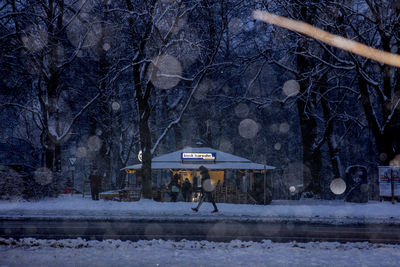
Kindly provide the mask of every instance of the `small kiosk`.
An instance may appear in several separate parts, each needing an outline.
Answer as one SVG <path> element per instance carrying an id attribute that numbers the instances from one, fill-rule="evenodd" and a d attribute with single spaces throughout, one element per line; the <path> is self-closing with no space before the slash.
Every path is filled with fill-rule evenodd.
<path id="1" fill-rule="evenodd" d="M 166 189 L 171 177 L 176 173 L 182 178 L 177 182 L 181 183 L 187 178 L 194 187 L 201 187 L 200 173 L 198 171 L 199 167 L 203 165 L 208 169 L 212 183 L 216 186 L 215 195 L 217 202 L 242 203 L 263 203 L 270 202 L 270 196 L 267 191 L 267 176 L 275 167 L 256 163 L 244 158 L 207 147 L 187 147 L 181 150 L 159 156 L 152 159 L 152 169 L 158 174 L 156 180 L 153 179 L 153 184 L 161 191 Z M 136 164 L 122 168 L 126 173 L 126 182 L 127 186 L 138 183 L 136 174 L 141 170 L 142 164 Z"/>

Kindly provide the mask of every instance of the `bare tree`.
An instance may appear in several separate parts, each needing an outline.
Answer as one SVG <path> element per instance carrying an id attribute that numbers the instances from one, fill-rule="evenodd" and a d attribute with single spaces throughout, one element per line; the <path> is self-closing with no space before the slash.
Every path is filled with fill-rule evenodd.
<path id="1" fill-rule="evenodd" d="M 166 136 L 169 130 L 180 122 L 184 112 L 186 111 L 199 84 L 207 72 L 212 66 L 215 60 L 222 34 L 211 29 L 208 36 L 202 36 L 205 40 L 196 38 L 196 34 L 203 34 L 200 29 L 191 29 L 186 20 L 189 15 L 198 16 L 209 26 L 214 27 L 212 22 L 208 23 L 202 12 L 213 14 L 214 3 L 207 1 L 196 1 L 186 3 L 182 1 L 165 2 L 152 0 L 147 2 L 126 0 L 126 10 L 129 14 L 128 19 L 132 52 L 135 56 L 132 60 L 131 67 L 135 92 L 135 100 L 137 104 L 140 146 L 143 152 L 142 173 L 144 178 L 143 187 L 143 197 L 152 199 L 152 181 L 151 160 L 160 143 Z M 149 124 L 154 103 L 152 99 L 156 90 L 167 90 L 176 86 L 181 82 L 181 86 L 190 90 L 182 107 L 165 127 L 160 136 L 155 138 L 154 146 L 152 139 L 152 132 Z M 198 62 L 196 68 L 188 70 L 195 61 L 191 58 L 202 50 L 205 52 Z M 206 41 L 213 45 L 202 48 Z M 181 67 L 186 66 L 186 70 Z"/>
<path id="2" fill-rule="evenodd" d="M 44 150 L 42 161 L 42 165 L 53 171 L 59 171 L 61 167 L 61 152 L 60 145 L 67 140 L 74 126 L 81 116 L 96 100 L 101 94 L 100 90 L 96 93 L 91 95 L 86 102 L 80 101 L 81 105 L 76 112 L 72 112 L 67 105 L 70 95 L 64 93 L 75 88 L 76 84 L 67 83 L 68 71 L 84 50 L 91 46 L 96 40 L 96 33 L 98 29 L 95 23 L 84 21 L 84 11 L 89 1 L 82 1 L 78 4 L 73 1 L 53 0 L 45 3 L 41 1 L 32 1 L 21 3 L 14 1 L 8 1 L 9 9 L 2 18 L 9 34 L 2 41 L 13 41 L 16 45 L 16 49 L 11 57 L 20 57 L 16 60 L 25 62 L 14 71 L 25 71 L 31 74 L 28 80 L 30 88 L 36 92 L 31 96 L 35 99 L 29 99 L 24 105 L 13 103 L 3 103 L 3 105 L 14 106 L 30 112 L 32 116 L 32 121 L 41 131 L 40 140 Z M 82 32 L 77 32 L 76 25 L 85 27 L 78 29 Z M 68 43 L 74 43 L 73 48 Z"/>

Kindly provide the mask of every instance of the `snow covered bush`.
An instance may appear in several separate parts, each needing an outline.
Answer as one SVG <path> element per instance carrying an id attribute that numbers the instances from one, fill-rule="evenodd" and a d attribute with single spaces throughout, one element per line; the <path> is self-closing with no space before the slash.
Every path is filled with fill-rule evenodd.
<path id="1" fill-rule="evenodd" d="M 0 169 L 0 198 L 8 200 L 13 199 L 21 199 L 23 195 L 24 188 L 24 184 L 23 177 L 14 170 L 11 168 L 5 166 L 1 166 Z"/>
<path id="2" fill-rule="evenodd" d="M 54 172 L 54 173 L 49 170 L 44 168 L 39 168 L 32 176 L 26 177 L 24 182 L 25 188 L 23 194 L 24 198 L 34 200 L 39 200 L 46 197 L 56 197 L 62 189 L 64 183 L 62 177 L 60 173 Z"/>
<path id="3" fill-rule="evenodd" d="M 40 168 L 34 171 L 34 168 L 20 165 L 6 166 L 0 165 L 0 199 L 13 200 L 23 199 L 34 200 L 39 200 L 46 197 L 56 197 L 61 192 L 65 185 L 65 182 L 60 173 L 54 173 L 44 168 Z"/>

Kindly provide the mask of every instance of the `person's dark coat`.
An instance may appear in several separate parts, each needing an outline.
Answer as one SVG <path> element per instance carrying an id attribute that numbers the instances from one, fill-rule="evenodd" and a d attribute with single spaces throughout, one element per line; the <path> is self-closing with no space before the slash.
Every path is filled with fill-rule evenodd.
<path id="1" fill-rule="evenodd" d="M 92 199 L 95 200 L 99 200 L 99 195 L 101 184 L 101 176 L 96 173 L 92 173 L 89 177 L 90 185 L 91 185 L 91 189 Z"/>
<path id="2" fill-rule="evenodd" d="M 192 185 L 188 179 L 186 177 L 185 181 L 182 186 L 182 194 L 185 202 L 190 202 L 190 198 L 192 191 Z"/>
<path id="3" fill-rule="evenodd" d="M 214 200 L 212 196 L 212 189 L 210 176 L 208 172 L 208 169 L 203 166 L 200 166 L 199 168 L 202 178 L 201 183 L 202 181 L 202 196 L 198 205 L 196 208 L 193 208 L 191 209 L 197 212 L 205 199 L 206 198 L 208 198 L 209 202 L 211 202 L 214 208 L 214 211 L 212 212 L 218 212 L 218 209 Z"/>

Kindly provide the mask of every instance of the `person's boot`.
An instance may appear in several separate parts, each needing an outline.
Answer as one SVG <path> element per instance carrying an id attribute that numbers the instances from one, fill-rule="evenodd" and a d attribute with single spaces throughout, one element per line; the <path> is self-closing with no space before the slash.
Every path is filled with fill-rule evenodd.
<path id="1" fill-rule="evenodd" d="M 198 209 L 196 208 L 192 208 L 193 211 L 198 212 Z"/>
<path id="2" fill-rule="evenodd" d="M 213 213 L 217 213 L 218 211 L 218 209 L 215 209 L 211 212 Z"/>

